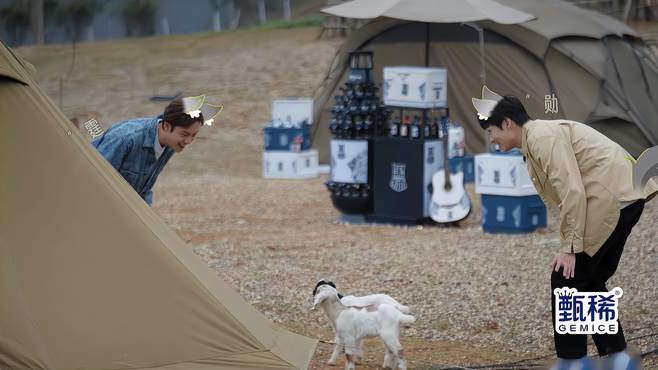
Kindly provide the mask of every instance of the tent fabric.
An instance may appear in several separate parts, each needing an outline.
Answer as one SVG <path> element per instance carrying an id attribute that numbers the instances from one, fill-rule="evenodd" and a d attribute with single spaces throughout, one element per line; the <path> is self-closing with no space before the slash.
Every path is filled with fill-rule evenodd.
<path id="1" fill-rule="evenodd" d="M 538 19 L 518 25 L 509 26 L 491 22 L 483 22 L 484 27 L 505 36 L 530 51 L 538 57 L 542 57 L 547 50 L 552 40 L 564 37 L 573 36 L 600 39 L 609 35 L 639 37 L 637 33 L 625 24 L 600 13 L 578 7 L 572 4 L 559 0 L 497 0 L 502 4 L 533 14 Z"/>
<path id="2" fill-rule="evenodd" d="M 536 20 L 517 25 L 502 25 L 487 21 L 477 22 L 484 29 L 485 49 L 486 83 L 495 92 L 519 96 L 533 118 L 552 119 L 567 118 L 589 124 L 620 144 L 636 157 L 647 147 L 658 144 L 657 88 L 650 82 L 658 80 L 658 69 L 648 56 L 650 52 L 636 34 L 624 24 L 606 16 L 555 0 L 500 0 L 504 4 L 537 16 Z M 381 84 L 383 67 L 400 65 L 423 66 L 425 53 L 424 45 L 429 24 L 430 44 L 429 65 L 448 69 L 448 101 L 452 118 L 465 128 L 466 150 L 474 154 L 488 150 L 487 136 L 479 126 L 471 104 L 471 97 L 479 96 L 481 89 L 479 35 L 473 28 L 459 23 L 431 24 L 382 18 L 378 18 L 351 34 L 342 46 L 315 97 L 315 121 L 320 123 L 314 127 L 313 147 L 319 150 L 321 163 L 328 163 L 330 134 L 327 126 L 331 117 L 330 110 L 339 87 L 347 78 L 349 72 L 347 60 L 349 51 L 363 50 L 374 51 L 374 69 L 372 75 L 376 83 Z M 558 113 L 546 112 L 545 100 L 554 95 L 558 100 Z"/>
<path id="3" fill-rule="evenodd" d="M 545 58 L 545 64 L 549 73 L 556 94 L 559 98 L 559 108 L 563 110 L 564 116 L 575 121 L 582 122 L 586 121 L 592 109 L 596 104 L 599 98 L 600 90 L 600 80 L 595 76 L 587 72 L 574 62 L 574 60 L 553 48 L 550 48 Z"/>
<path id="4" fill-rule="evenodd" d="M 655 121 L 658 116 L 658 112 L 651 99 L 649 87 L 645 78 L 642 67 L 635 53 L 631 44 L 620 39 L 611 39 L 606 40 L 608 47 L 613 57 L 615 68 L 622 82 L 623 89 L 631 108 L 631 112 L 637 115 L 638 125 L 648 138 L 653 142 L 658 141 L 658 125 L 647 125 L 643 123 Z"/>
<path id="5" fill-rule="evenodd" d="M 554 41 L 551 46 L 555 49 L 571 59 L 592 74 L 602 80 L 606 78 L 606 66 L 608 59 L 606 49 L 602 43 L 595 43 L 588 39 L 578 37 L 576 38 L 564 38 Z"/>
<path id="6" fill-rule="evenodd" d="M 512 24 L 525 22 L 531 20 L 534 16 L 492 0 L 356 0 L 323 9 L 323 12 L 341 17 L 366 19 L 380 17 L 388 17 L 397 19 L 426 22 L 471 22 L 489 19 L 502 24 Z"/>
<path id="7" fill-rule="evenodd" d="M 0 369 L 204 369 L 307 368 L 317 341 L 278 328 L 242 298 L 216 275 L 146 204 L 114 169 L 80 134 L 38 86 L 23 65 L 8 48 L 0 45 L 0 109 L 2 134 L 0 138 L 0 232 L 0 268 Z"/>

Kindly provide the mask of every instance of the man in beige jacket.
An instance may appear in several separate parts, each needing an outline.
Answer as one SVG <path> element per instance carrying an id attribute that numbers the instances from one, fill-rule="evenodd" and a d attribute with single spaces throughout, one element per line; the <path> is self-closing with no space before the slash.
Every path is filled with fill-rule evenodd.
<path id="1" fill-rule="evenodd" d="M 491 143 L 498 144 L 503 151 L 520 148 L 524 156 L 530 177 L 544 203 L 560 215 L 560 249 L 552 261 L 551 290 L 563 287 L 575 288 L 579 291 L 600 292 L 607 291 L 606 282 L 616 271 L 626 240 L 642 213 L 645 201 L 654 197 L 658 187 L 652 180 L 642 191 L 633 187 L 633 163 L 629 154 L 619 145 L 587 125 L 567 120 L 531 120 L 520 100 L 512 96 L 500 96 L 486 89 L 482 99 L 474 99 L 474 104 L 478 112 L 482 128 L 488 131 Z M 573 360 L 585 357 L 587 353 L 587 335 L 558 334 L 554 329 L 555 346 L 558 358 L 565 360 Z M 596 334 L 592 336 L 600 356 L 615 354 L 627 358 L 625 339 L 620 324 L 617 334 Z M 555 298 L 552 294 L 552 309 L 555 310 Z"/>

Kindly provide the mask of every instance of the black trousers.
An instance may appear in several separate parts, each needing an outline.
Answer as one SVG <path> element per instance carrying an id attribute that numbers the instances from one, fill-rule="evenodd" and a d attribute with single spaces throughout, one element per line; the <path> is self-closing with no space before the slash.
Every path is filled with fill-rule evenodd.
<path id="1" fill-rule="evenodd" d="M 616 272 L 626 241 L 633 227 L 638 221 L 644 208 L 645 200 L 638 200 L 621 210 L 618 222 L 613 232 L 595 255 L 591 257 L 584 252 L 576 254 L 575 277 L 568 279 L 564 279 L 562 268 L 557 272 L 553 271 L 551 278 L 551 303 L 555 346 L 558 359 L 576 359 L 587 355 L 587 335 L 581 334 L 577 335 L 559 334 L 555 331 L 555 297 L 553 293 L 553 289 L 564 287 L 576 288 L 580 292 L 607 292 L 606 281 Z M 621 351 L 626 348 L 626 342 L 620 322 L 617 334 L 599 334 L 591 335 L 600 356 Z"/>

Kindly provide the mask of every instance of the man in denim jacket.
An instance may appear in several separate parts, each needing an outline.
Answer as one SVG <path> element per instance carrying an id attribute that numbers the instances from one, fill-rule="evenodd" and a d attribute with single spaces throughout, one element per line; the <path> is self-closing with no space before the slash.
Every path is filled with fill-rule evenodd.
<path id="1" fill-rule="evenodd" d="M 152 189 L 161 171 L 175 152 L 181 152 L 185 147 L 193 142 L 204 121 L 202 114 L 193 117 L 186 113 L 182 99 L 173 100 L 166 108 L 163 115 L 158 117 L 133 119 L 116 124 L 107 130 L 104 135 L 91 143 L 101 153 L 147 203 L 152 206 Z"/>

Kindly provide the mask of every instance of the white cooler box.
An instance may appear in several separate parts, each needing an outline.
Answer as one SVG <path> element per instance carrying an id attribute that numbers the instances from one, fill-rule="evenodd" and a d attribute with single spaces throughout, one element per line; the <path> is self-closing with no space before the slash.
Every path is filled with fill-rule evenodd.
<path id="1" fill-rule="evenodd" d="M 313 122 L 313 100 L 309 98 L 291 97 L 272 100 L 272 120 L 279 120 L 296 124 L 306 120 L 310 126 Z"/>
<path id="2" fill-rule="evenodd" d="M 317 177 L 318 173 L 318 152 L 314 149 L 298 152 L 272 151 L 263 151 L 263 178 L 294 179 L 301 179 Z"/>
<path id="3" fill-rule="evenodd" d="M 447 106 L 447 69 L 439 68 L 407 67 L 385 67 L 383 70 L 384 80 L 383 99 L 385 105 L 415 108 L 442 108 Z"/>
<path id="4" fill-rule="evenodd" d="M 526 165 L 522 156 L 515 155 L 493 154 L 479 154 L 475 156 L 475 177 L 476 193 L 480 194 L 495 195 L 518 196 L 525 196 L 538 194 L 529 176 Z"/>

